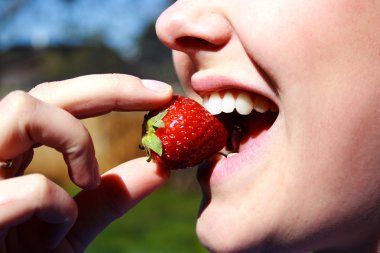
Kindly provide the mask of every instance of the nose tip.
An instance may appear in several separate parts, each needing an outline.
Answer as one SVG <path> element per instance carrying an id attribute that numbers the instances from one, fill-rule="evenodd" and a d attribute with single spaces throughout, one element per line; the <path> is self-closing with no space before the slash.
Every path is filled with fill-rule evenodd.
<path id="1" fill-rule="evenodd" d="M 165 45 L 174 50 L 183 51 L 185 52 L 191 50 L 216 50 L 227 44 L 230 39 L 232 34 L 232 30 L 228 21 L 222 14 L 205 8 L 203 4 L 199 6 L 195 4 L 191 5 L 180 5 L 181 1 L 177 2 L 164 12 L 158 19 L 156 23 L 156 31 L 159 38 Z"/>

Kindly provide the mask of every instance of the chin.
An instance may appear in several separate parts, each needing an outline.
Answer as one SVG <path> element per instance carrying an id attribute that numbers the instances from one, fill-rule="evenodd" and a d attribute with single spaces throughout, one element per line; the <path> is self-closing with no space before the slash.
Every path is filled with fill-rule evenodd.
<path id="1" fill-rule="evenodd" d="M 251 221 L 245 221 L 244 215 L 238 214 L 236 208 L 228 203 L 223 204 L 216 200 L 216 203 L 212 202 L 209 193 L 205 193 L 198 217 L 196 228 L 196 232 L 199 239 L 203 246 L 207 248 L 210 252 L 225 253 L 239 253 L 243 252 L 266 253 L 286 253 L 289 251 L 273 245 L 275 240 L 272 232 L 276 229 L 271 225 L 275 225 L 267 222 L 258 222 L 254 224 L 248 225 L 245 223 L 251 223 Z"/>

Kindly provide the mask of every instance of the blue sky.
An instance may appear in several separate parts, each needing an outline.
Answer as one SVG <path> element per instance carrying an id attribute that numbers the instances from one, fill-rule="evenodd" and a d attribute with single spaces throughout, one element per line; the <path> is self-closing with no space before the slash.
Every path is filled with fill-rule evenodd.
<path id="1" fill-rule="evenodd" d="M 145 26 L 150 22 L 155 20 L 162 11 L 169 5 L 168 0 L 105 0 L 101 1 L 87 0 L 24 0 L 24 5 L 15 14 L 4 20 L 0 20 L 0 50 L 3 51 L 15 45 L 28 45 L 39 48 L 59 44 L 67 44 L 76 45 L 84 43 L 91 38 L 101 38 L 102 42 L 125 56 L 132 55 L 136 52 L 134 42 L 143 31 Z M 0 0 L 0 9 L 2 10 L 14 0 Z M 0 12 L 0 18 L 3 18 L 2 12 Z"/>

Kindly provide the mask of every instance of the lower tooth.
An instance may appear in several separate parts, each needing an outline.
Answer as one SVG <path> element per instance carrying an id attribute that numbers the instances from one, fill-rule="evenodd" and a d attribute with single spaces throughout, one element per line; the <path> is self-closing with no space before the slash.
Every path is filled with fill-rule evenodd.
<path id="1" fill-rule="evenodd" d="M 237 155 L 237 153 L 231 153 L 227 155 L 227 158 L 231 157 L 235 155 Z"/>

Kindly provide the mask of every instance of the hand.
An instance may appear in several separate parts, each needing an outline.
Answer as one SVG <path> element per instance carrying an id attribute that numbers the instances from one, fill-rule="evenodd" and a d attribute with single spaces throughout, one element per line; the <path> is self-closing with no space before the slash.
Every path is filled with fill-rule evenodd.
<path id="1" fill-rule="evenodd" d="M 131 76 L 110 74 L 86 76 L 59 82 L 41 84 L 28 93 L 19 91 L 13 92 L 0 101 L 0 161 L 12 161 L 11 167 L 0 169 L 0 252 L 82 252 L 95 236 L 114 220 L 123 214 L 140 200 L 162 184 L 168 176 L 167 171 L 162 171 L 153 163 L 147 163 L 144 158 L 136 159 L 113 168 L 99 178 L 98 167 L 92 142 L 88 132 L 78 119 L 106 113 L 115 110 L 151 110 L 168 101 L 173 93 L 170 86 L 154 81 L 143 81 Z M 33 146 L 46 145 L 54 148 L 63 154 L 72 181 L 79 186 L 86 189 L 73 198 L 57 185 L 41 174 L 22 175 L 33 157 Z"/>

